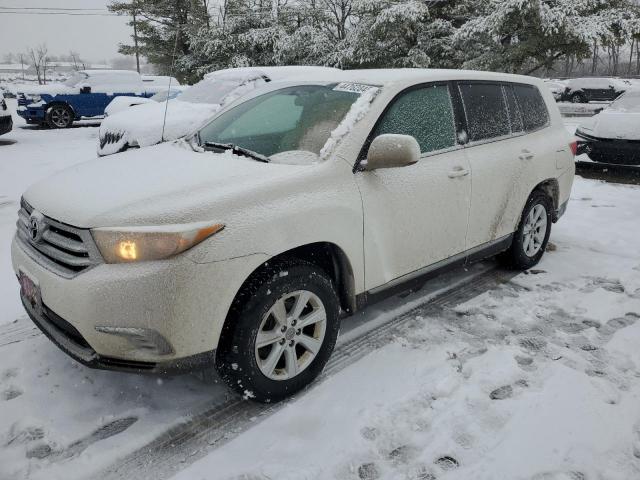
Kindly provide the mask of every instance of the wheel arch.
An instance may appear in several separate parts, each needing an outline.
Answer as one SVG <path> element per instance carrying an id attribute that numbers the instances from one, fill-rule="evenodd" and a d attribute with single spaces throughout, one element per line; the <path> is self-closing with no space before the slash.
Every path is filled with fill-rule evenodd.
<path id="1" fill-rule="evenodd" d="M 534 188 L 529 196 L 536 191 L 541 191 L 548 195 L 552 200 L 554 211 L 557 211 L 559 207 L 559 203 L 560 189 L 558 181 L 556 178 L 550 178 L 541 182 Z"/>
<path id="2" fill-rule="evenodd" d="M 335 243 L 325 241 L 321 241 L 298 246 L 282 252 L 272 257 L 266 262 L 257 267 L 245 280 L 236 294 L 236 298 L 249 281 L 260 271 L 268 265 L 283 261 L 294 261 L 299 260 L 308 262 L 322 269 L 331 279 L 335 286 L 340 302 L 340 306 L 345 312 L 352 313 L 356 310 L 355 278 L 352 265 L 345 251 Z"/>

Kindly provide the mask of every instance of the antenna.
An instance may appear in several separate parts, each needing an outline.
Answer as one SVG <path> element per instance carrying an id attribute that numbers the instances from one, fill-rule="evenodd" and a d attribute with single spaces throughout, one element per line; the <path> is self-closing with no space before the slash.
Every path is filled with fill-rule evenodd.
<path id="1" fill-rule="evenodd" d="M 161 137 L 161 142 L 164 142 L 164 136 L 168 106 L 169 99 L 171 91 L 171 84 L 174 73 L 176 52 L 177 52 L 177 47 L 178 37 L 181 26 L 179 23 L 176 28 L 176 32 L 175 36 L 174 47 L 170 72 L 170 77 L 168 86 L 167 97 L 165 101 L 165 106 Z"/>

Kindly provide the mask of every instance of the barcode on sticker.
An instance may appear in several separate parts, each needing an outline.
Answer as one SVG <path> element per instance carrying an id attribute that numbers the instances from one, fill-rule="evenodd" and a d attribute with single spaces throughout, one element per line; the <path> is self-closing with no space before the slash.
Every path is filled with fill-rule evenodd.
<path id="1" fill-rule="evenodd" d="M 346 82 L 341 82 L 332 90 L 337 91 L 356 93 L 361 94 L 375 87 L 369 85 L 356 83 Z"/>

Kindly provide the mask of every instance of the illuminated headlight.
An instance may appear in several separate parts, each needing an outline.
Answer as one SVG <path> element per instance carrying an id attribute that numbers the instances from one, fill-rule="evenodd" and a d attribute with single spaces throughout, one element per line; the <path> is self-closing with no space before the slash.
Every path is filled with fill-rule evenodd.
<path id="1" fill-rule="evenodd" d="M 219 232 L 224 228 L 223 224 L 198 223 L 185 225 L 150 227 L 98 228 L 91 230 L 94 239 L 106 263 L 127 263 L 165 259 L 186 251 L 209 237 Z"/>

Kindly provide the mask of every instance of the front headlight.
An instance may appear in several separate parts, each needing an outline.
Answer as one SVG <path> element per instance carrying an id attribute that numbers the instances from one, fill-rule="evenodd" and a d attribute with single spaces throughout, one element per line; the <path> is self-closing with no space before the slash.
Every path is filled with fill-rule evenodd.
<path id="1" fill-rule="evenodd" d="M 26 98 L 30 101 L 34 103 L 40 102 L 41 100 L 41 96 L 39 95 L 27 95 Z"/>
<path id="2" fill-rule="evenodd" d="M 198 223 L 185 225 L 149 227 L 98 228 L 91 230 L 94 239 L 106 263 L 125 263 L 165 259 L 186 251 L 209 237 L 219 232 L 224 228 L 223 224 Z"/>

